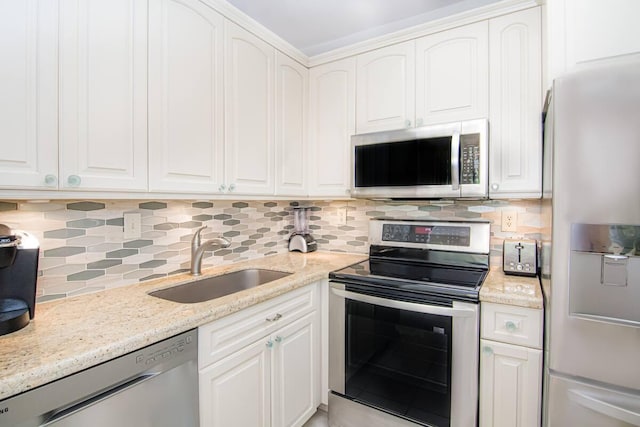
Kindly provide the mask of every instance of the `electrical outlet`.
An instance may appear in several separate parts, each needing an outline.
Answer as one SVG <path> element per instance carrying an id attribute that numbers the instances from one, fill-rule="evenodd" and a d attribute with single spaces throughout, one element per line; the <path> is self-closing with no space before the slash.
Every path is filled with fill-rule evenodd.
<path id="1" fill-rule="evenodd" d="M 141 213 L 123 213 L 124 221 L 124 239 L 136 239 L 141 237 Z"/>
<path id="2" fill-rule="evenodd" d="M 337 211 L 337 221 L 338 225 L 346 225 L 347 221 L 347 209 L 345 208 L 338 208 Z"/>
<path id="3" fill-rule="evenodd" d="M 501 230 L 504 232 L 517 232 L 517 212 L 513 211 L 502 211 Z"/>

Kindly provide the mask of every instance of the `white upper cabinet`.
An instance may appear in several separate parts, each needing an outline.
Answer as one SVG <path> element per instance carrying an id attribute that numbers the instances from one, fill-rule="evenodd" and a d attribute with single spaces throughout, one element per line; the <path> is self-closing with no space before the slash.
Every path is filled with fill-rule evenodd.
<path id="1" fill-rule="evenodd" d="M 527 197 L 538 198 L 541 194 L 542 145 L 541 124 L 542 99 L 541 54 L 541 21 L 539 8 L 533 8 L 490 20 L 489 27 L 490 53 L 490 112 L 489 116 L 490 134 L 490 150 L 489 189 L 491 198 Z"/>
<path id="2" fill-rule="evenodd" d="M 156 191 L 202 193 L 215 193 L 221 190 L 224 178 L 223 127 L 224 109 L 223 84 L 223 17 L 197 0 L 154 0 L 150 2 L 149 21 L 149 190 Z"/>
<path id="3" fill-rule="evenodd" d="M 275 124 L 276 158 L 275 165 L 276 195 L 285 195 L 302 196 L 307 194 L 306 176 L 307 148 L 307 117 L 308 95 L 308 69 L 282 53 L 276 52 L 276 103 Z"/>
<path id="4" fill-rule="evenodd" d="M 226 141 L 225 150 L 226 182 L 229 191 L 245 194 L 274 194 L 274 117 L 275 101 L 274 92 L 275 49 L 267 43 L 233 23 L 226 21 L 225 50 L 225 123 Z"/>
<path id="5" fill-rule="evenodd" d="M 545 88 L 550 87 L 553 79 L 574 68 L 595 60 L 623 55 L 640 53 L 640 27 L 637 20 L 640 15 L 640 3 L 636 0 L 554 0 L 545 3 L 547 43 L 546 62 L 548 66 L 548 73 Z"/>
<path id="6" fill-rule="evenodd" d="M 309 145 L 309 196 L 349 197 L 350 184 L 350 138 L 355 132 L 355 87 L 356 59 L 352 57 L 315 67 L 310 70 Z"/>
<path id="7" fill-rule="evenodd" d="M 30 0 L 10 1 L 0 1 L 0 57 L 2 61 L 0 68 L 0 188 L 57 188 L 58 167 L 57 110 L 57 83 L 58 69 L 57 52 L 58 30 L 58 3 L 54 0 L 46 1 Z"/>
<path id="8" fill-rule="evenodd" d="M 488 25 L 486 21 L 480 22 L 429 35 L 416 40 L 416 126 L 463 120 L 488 117 Z"/>
<path id="9" fill-rule="evenodd" d="M 81 189 L 93 189 L 143 191 L 147 189 L 147 0 L 94 0 L 88 1 L 60 0 L 60 59 L 59 108 L 60 187 L 66 190 Z"/>
<path id="10" fill-rule="evenodd" d="M 415 45 L 414 40 L 363 53 L 357 57 L 356 120 L 356 129 L 358 134 L 415 126 Z"/>

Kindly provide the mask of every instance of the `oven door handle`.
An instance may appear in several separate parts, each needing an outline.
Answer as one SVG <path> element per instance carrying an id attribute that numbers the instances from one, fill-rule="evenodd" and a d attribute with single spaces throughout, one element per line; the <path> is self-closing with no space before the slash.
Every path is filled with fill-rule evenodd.
<path id="1" fill-rule="evenodd" d="M 339 289 L 331 287 L 331 292 L 340 297 L 371 304 L 390 308 L 429 314 L 451 317 L 474 317 L 477 313 L 472 309 L 456 307 L 447 307 L 435 305 L 422 304 L 388 299 Z"/>

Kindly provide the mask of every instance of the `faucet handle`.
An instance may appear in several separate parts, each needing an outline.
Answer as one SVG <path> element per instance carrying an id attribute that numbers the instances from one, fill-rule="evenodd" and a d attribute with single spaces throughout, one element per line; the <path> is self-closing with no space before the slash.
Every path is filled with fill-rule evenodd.
<path id="1" fill-rule="evenodd" d="M 192 243 L 192 254 L 201 244 L 201 232 L 209 226 L 205 225 L 196 230 L 193 235 L 191 243 Z"/>

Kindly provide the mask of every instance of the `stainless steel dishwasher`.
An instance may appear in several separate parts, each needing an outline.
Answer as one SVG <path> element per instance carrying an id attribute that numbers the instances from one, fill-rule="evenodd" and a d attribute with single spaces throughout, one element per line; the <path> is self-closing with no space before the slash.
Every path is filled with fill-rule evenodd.
<path id="1" fill-rule="evenodd" d="M 0 426 L 24 427 L 41 426 L 70 427 L 114 427 L 195 427 L 199 425 L 198 401 L 197 344 L 197 330 L 194 329 L 69 376 L 7 399 L 0 402 Z"/>

